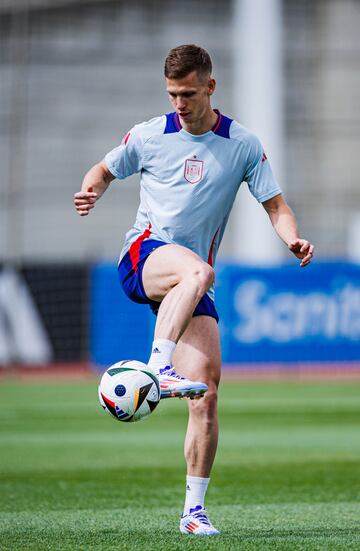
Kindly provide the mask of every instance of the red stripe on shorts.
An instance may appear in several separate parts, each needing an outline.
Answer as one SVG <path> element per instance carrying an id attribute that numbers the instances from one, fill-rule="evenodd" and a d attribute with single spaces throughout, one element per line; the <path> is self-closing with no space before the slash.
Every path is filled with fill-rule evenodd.
<path id="1" fill-rule="evenodd" d="M 132 265 L 132 269 L 136 272 L 138 268 L 138 264 L 140 260 L 140 255 L 141 243 L 147 238 L 151 235 L 151 224 L 149 224 L 148 228 L 133 242 L 129 249 L 129 253 Z"/>

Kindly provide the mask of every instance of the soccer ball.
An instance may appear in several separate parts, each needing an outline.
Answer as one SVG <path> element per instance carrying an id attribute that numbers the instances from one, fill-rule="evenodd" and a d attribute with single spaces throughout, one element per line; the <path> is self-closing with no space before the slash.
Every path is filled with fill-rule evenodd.
<path id="1" fill-rule="evenodd" d="M 104 410 L 114 417 L 117 421 L 132 422 L 138 421 L 151 414 L 158 404 L 160 400 L 160 389 L 158 379 L 153 373 L 148 370 L 147 365 L 141 362 L 132 360 L 125 360 L 116 363 L 106 370 L 103 375 L 100 382 L 98 392 L 100 403 Z"/>

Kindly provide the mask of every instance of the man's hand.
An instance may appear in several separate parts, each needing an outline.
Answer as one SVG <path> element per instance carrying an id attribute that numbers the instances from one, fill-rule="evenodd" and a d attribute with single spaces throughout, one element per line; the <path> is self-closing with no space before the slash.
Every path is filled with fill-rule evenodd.
<path id="1" fill-rule="evenodd" d="M 302 239 L 295 239 L 288 244 L 289 249 L 297 258 L 301 259 L 300 267 L 303 267 L 307 265 L 311 262 L 313 255 L 314 247 L 309 241 Z"/>
<path id="2" fill-rule="evenodd" d="M 289 249 L 297 258 L 301 259 L 300 267 L 304 267 L 310 263 L 313 255 L 314 247 L 309 241 L 296 237 L 299 235 L 296 220 L 294 214 L 283 198 L 281 193 L 280 194 L 262 203 L 269 216 L 269 217 L 274 228 L 283 241 L 287 244 Z"/>
<path id="3" fill-rule="evenodd" d="M 75 207 L 77 211 L 80 216 L 85 216 L 89 214 L 90 210 L 94 208 L 96 201 L 98 197 L 98 194 L 94 192 L 90 189 L 89 191 L 80 191 L 75 194 L 73 199 Z"/>
<path id="4" fill-rule="evenodd" d="M 90 210 L 94 208 L 96 201 L 101 198 L 101 197 L 108 187 L 110 183 L 115 177 L 108 169 L 104 160 L 92 167 L 85 176 L 82 185 L 81 191 L 75 193 L 73 199 L 76 210 L 80 216 L 85 216 L 89 214 Z"/>

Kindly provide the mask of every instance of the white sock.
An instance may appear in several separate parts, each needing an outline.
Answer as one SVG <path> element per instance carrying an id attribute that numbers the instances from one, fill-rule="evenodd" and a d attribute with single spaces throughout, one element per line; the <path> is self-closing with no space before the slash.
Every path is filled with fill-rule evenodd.
<path id="1" fill-rule="evenodd" d="M 154 339 L 152 347 L 152 352 L 149 360 L 148 365 L 157 375 L 162 367 L 163 368 L 168 365 L 171 365 L 171 360 L 176 347 L 176 343 L 172 341 L 165 339 Z"/>
<path id="2" fill-rule="evenodd" d="M 184 515 L 189 514 L 190 510 L 195 508 L 200 505 L 204 509 L 204 504 L 205 496 L 210 479 L 211 478 L 204 478 L 192 476 L 187 475 L 186 480 L 186 496 L 184 508 Z"/>

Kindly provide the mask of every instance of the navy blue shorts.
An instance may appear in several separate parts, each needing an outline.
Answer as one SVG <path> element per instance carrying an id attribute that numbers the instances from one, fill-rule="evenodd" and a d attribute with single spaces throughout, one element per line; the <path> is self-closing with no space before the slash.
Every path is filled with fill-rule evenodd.
<path id="1" fill-rule="evenodd" d="M 155 315 L 157 315 L 160 303 L 152 300 L 147 297 L 143 286 L 142 277 L 143 268 L 146 260 L 154 249 L 168 244 L 161 241 L 147 238 L 147 234 L 145 231 L 142 236 L 131 245 L 129 250 L 122 259 L 118 267 L 120 282 L 125 293 L 132 301 L 149 305 Z M 201 299 L 194 311 L 193 316 L 206 315 L 214 318 L 218 322 L 219 318 L 213 302 L 206 293 Z"/>

